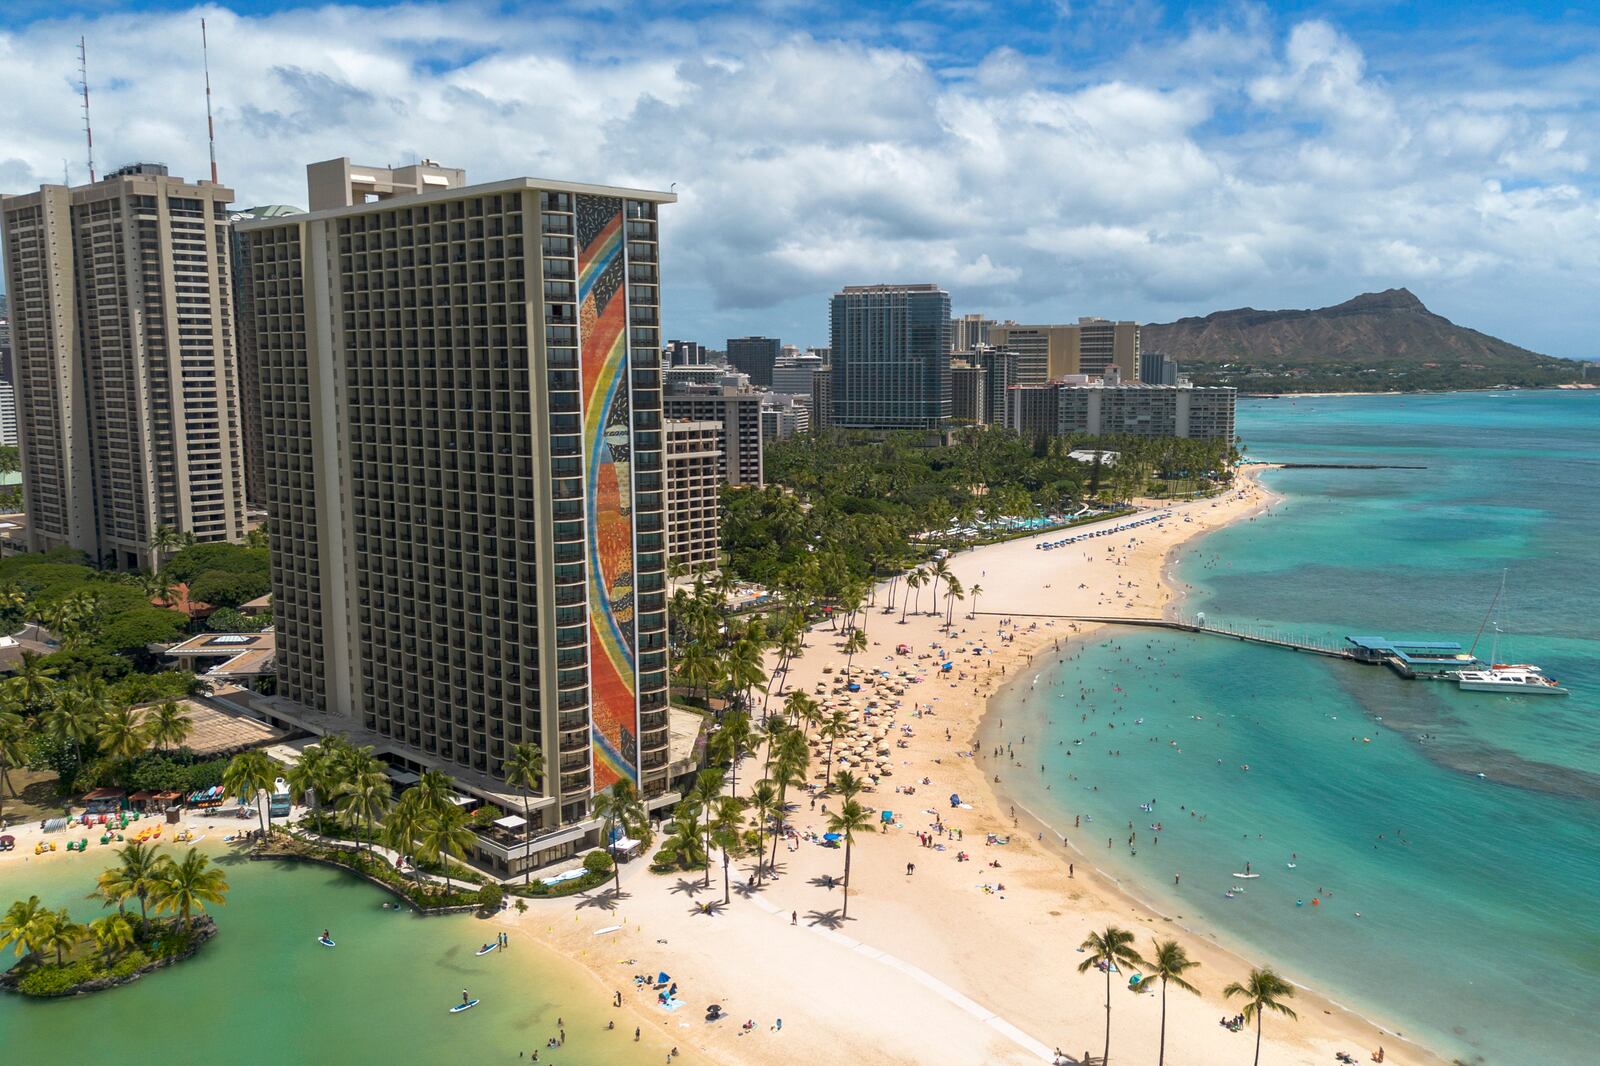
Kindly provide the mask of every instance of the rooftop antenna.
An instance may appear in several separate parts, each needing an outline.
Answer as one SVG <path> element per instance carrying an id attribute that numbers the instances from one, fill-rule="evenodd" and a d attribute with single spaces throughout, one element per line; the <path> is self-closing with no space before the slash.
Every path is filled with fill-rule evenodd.
<path id="1" fill-rule="evenodd" d="M 87 160 L 90 184 L 96 183 L 97 178 L 93 155 L 92 132 L 90 122 L 89 95 L 86 70 L 86 42 L 84 37 L 80 37 L 80 85 L 82 93 L 82 108 L 87 147 Z"/>
<path id="2" fill-rule="evenodd" d="M 211 181 L 214 185 L 219 183 L 215 146 L 214 125 L 212 115 L 212 95 L 209 79 L 208 47 L 205 18 L 201 18 L 203 66 L 204 71 Z"/>

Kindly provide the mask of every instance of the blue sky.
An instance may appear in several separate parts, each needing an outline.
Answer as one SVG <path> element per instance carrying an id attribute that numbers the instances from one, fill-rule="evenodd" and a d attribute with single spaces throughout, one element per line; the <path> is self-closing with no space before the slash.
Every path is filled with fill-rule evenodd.
<path id="1" fill-rule="evenodd" d="M 707 342 L 758 331 L 803 344 L 825 342 L 827 294 L 841 284 L 894 280 L 940 282 L 958 310 L 1029 320 L 1069 320 L 1085 313 L 1153 321 L 1237 306 L 1318 306 L 1400 284 L 1452 319 L 1554 355 L 1600 355 L 1600 183 L 1600 13 L 1580 5 L 1381 2 L 1193 3 L 942 0 L 892 3 L 481 3 L 209 4 L 7 0 L 0 63 L 9 71 L 7 140 L 0 144 L 0 191 L 18 191 L 85 170 L 75 91 L 77 36 L 88 37 L 98 162 L 162 159 L 179 174 L 201 175 L 205 157 L 197 17 L 208 17 L 222 174 L 243 204 L 303 201 L 303 164 L 341 154 L 375 164 L 432 156 L 481 180 L 521 174 L 677 188 L 683 200 L 664 215 L 666 332 Z"/>

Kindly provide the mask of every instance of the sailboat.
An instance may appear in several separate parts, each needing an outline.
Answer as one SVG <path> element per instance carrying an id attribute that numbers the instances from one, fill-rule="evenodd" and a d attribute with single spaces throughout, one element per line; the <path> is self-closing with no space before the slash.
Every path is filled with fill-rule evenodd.
<path id="1" fill-rule="evenodd" d="M 1498 662 L 1498 639 L 1501 633 L 1500 621 L 1493 616 L 1504 595 L 1506 584 L 1506 573 L 1503 569 L 1501 583 L 1468 654 L 1474 654 L 1485 627 L 1492 623 L 1493 633 L 1488 667 L 1460 670 L 1454 673 L 1462 691 L 1495 692 L 1510 695 L 1568 695 L 1569 691 L 1554 680 L 1545 676 L 1539 667 L 1529 664 L 1507 664 Z"/>

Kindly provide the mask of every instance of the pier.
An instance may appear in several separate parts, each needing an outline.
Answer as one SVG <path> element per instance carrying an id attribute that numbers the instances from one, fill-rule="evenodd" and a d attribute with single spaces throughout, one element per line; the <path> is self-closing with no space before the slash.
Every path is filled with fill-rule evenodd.
<path id="1" fill-rule="evenodd" d="M 1356 648 L 1313 638 L 1297 638 L 1286 636 L 1265 627 L 1234 626 L 1202 622 L 1198 619 L 1072 615 L 1020 612 L 982 611 L 978 614 L 1017 618 L 1024 617 L 1041 618 L 1090 624 L 1118 625 L 1208 634 L 1240 641 L 1282 648 L 1292 651 L 1357 662 L 1376 661 L 1358 653 Z"/>

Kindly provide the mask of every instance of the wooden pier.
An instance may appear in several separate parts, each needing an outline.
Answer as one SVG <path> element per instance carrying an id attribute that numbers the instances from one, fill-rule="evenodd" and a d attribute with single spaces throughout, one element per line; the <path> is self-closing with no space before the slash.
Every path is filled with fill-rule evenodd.
<path id="1" fill-rule="evenodd" d="M 1297 652 L 1357 662 L 1368 662 L 1348 647 L 1322 640 L 1286 636 L 1269 627 L 1234 626 L 1200 622 L 1196 619 L 1074 615 L 996 611 L 979 611 L 980 615 L 1017 618 L 1041 618 L 1090 624 L 1116 625 L 1208 634 L 1249 643 L 1278 647 Z"/>

